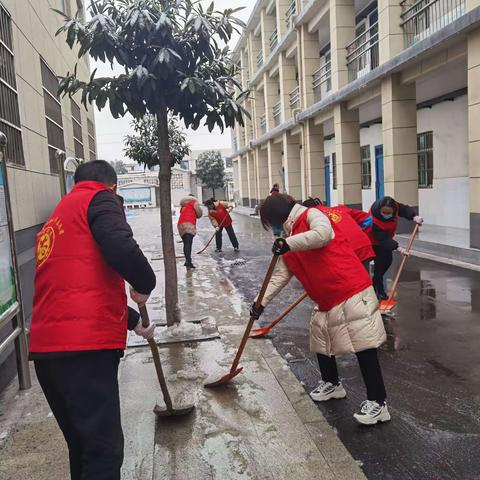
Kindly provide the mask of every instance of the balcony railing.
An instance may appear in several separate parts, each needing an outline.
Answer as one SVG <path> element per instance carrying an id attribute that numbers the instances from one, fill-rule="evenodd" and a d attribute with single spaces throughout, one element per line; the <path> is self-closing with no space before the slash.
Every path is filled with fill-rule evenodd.
<path id="1" fill-rule="evenodd" d="M 292 0 L 292 1 L 286 12 L 286 21 L 287 29 L 293 27 L 293 20 L 295 16 L 297 13 L 297 0 Z"/>
<path id="2" fill-rule="evenodd" d="M 405 47 L 407 48 L 426 38 L 435 32 L 443 28 L 457 19 L 465 13 L 465 0 L 420 0 L 413 3 L 408 0 L 404 0 L 401 4 L 404 12 L 400 15 L 402 20 L 401 24 L 405 37 Z"/>
<path id="3" fill-rule="evenodd" d="M 289 94 L 289 103 L 292 110 L 299 109 L 300 107 L 300 93 L 299 86 L 296 87 L 296 88 L 292 90 Z"/>
<path id="4" fill-rule="evenodd" d="M 234 152 L 238 150 L 238 145 L 237 140 L 238 139 L 234 138 L 232 144 L 233 142 L 233 148 Z"/>
<path id="5" fill-rule="evenodd" d="M 279 102 L 273 106 L 273 115 L 274 125 L 276 126 L 280 125 L 281 121 L 281 114 L 282 110 L 281 106 L 281 102 Z"/>
<path id="6" fill-rule="evenodd" d="M 347 64 L 349 72 L 349 76 L 350 82 L 361 77 L 375 68 L 379 66 L 379 46 L 378 21 L 370 27 L 370 28 L 360 35 L 351 43 L 347 47 Z"/>
<path id="7" fill-rule="evenodd" d="M 313 81 L 312 83 L 315 103 L 319 101 L 331 90 L 331 62 L 329 61 L 313 73 Z"/>
<path id="8" fill-rule="evenodd" d="M 263 65 L 264 58 L 263 57 L 263 52 L 261 49 L 257 55 L 257 67 L 261 68 L 260 67 Z"/>
<path id="9" fill-rule="evenodd" d="M 272 33 L 269 40 L 270 44 L 270 50 L 273 51 L 278 44 L 278 33 L 276 28 Z"/>
<path id="10" fill-rule="evenodd" d="M 260 130 L 262 135 L 266 133 L 267 131 L 267 124 L 266 115 L 262 115 L 260 118 Z"/>

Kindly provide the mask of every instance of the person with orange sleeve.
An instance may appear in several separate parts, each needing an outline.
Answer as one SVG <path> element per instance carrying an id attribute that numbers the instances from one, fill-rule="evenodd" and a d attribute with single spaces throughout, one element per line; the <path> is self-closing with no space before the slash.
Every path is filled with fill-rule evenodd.
<path id="1" fill-rule="evenodd" d="M 197 199 L 192 194 L 187 197 L 182 199 L 180 203 L 180 216 L 177 225 L 178 231 L 184 245 L 184 253 L 186 261 L 184 265 L 188 270 L 196 269 L 192 262 L 192 252 L 193 240 L 197 232 L 196 228 L 197 220 L 202 217 L 203 213 L 202 208 Z"/>
<path id="2" fill-rule="evenodd" d="M 222 252 L 223 234 L 223 229 L 226 230 L 235 252 L 239 252 L 239 243 L 233 227 L 233 221 L 228 210 L 234 207 L 232 203 L 220 201 L 215 201 L 214 199 L 210 199 L 205 202 L 205 205 L 208 209 L 209 218 L 216 231 L 216 248 L 215 252 L 219 253 Z"/>
<path id="3" fill-rule="evenodd" d="M 261 306 L 257 307 L 255 302 L 251 308 L 252 318 L 258 319 L 267 305 L 289 282 L 293 276 L 299 280 L 308 295 L 316 304 L 310 324 L 310 349 L 317 354 L 322 380 L 310 394 L 314 402 L 345 398 L 346 392 L 339 378 L 335 356 L 356 353 L 368 396 L 354 417 L 361 424 L 370 425 L 389 421 L 391 417 L 386 404 L 386 392 L 378 357 L 377 350 L 387 339 L 376 296 L 369 276 L 337 223 L 333 222 L 318 208 L 307 208 L 298 204 L 290 195 L 278 194 L 267 198 L 261 208 L 261 221 L 265 229 L 281 225 L 286 234 L 286 238 L 275 239 L 272 249 L 273 254 L 280 256 L 264 296 Z"/>
<path id="4" fill-rule="evenodd" d="M 405 255 L 406 251 L 398 243 L 394 238 L 397 231 L 399 219 L 401 217 L 421 225 L 423 224 L 423 218 L 419 216 L 413 208 L 407 205 L 397 202 L 391 197 L 387 196 L 375 202 L 368 213 L 354 210 L 351 212 L 353 217 L 369 237 L 372 243 L 375 254 L 373 283 L 377 296 L 380 300 L 384 300 L 388 298 L 384 285 L 384 277 L 391 265 L 393 260 L 393 251 L 397 250 L 400 254 Z"/>

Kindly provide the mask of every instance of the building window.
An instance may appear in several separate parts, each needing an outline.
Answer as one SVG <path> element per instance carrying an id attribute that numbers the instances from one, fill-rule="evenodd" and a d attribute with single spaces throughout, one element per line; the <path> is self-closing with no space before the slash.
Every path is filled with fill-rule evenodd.
<path id="1" fill-rule="evenodd" d="M 5 154 L 7 163 L 25 166 L 22 139 L 20 116 L 16 86 L 16 77 L 14 64 L 14 60 L 11 17 L 5 9 L 0 4 L 0 129 L 7 137 L 8 141 Z"/>
<path id="2" fill-rule="evenodd" d="M 75 157 L 80 160 L 82 160 L 85 158 L 84 151 L 83 141 L 82 122 L 81 109 L 73 99 L 71 99 L 71 105 L 72 119 L 73 129 L 74 143 Z"/>
<path id="3" fill-rule="evenodd" d="M 183 179 L 183 175 L 181 174 L 173 174 L 172 177 L 172 188 L 175 189 L 183 189 L 184 187 Z"/>
<path id="4" fill-rule="evenodd" d="M 337 188 L 337 168 L 336 157 L 336 153 L 332 153 L 331 155 L 332 163 L 332 179 L 333 187 L 332 185 L 333 190 L 336 190 Z"/>
<path id="5" fill-rule="evenodd" d="M 49 68 L 45 62 L 41 58 L 41 70 L 44 99 L 45 112 L 47 132 L 47 138 L 50 168 L 51 173 L 56 174 L 60 173 L 60 168 L 56 154 L 58 150 L 65 151 L 65 146 L 61 105 L 60 99 L 58 93 L 58 80 L 55 74 Z"/>
<path id="6" fill-rule="evenodd" d="M 93 122 L 89 119 L 87 119 L 88 138 L 89 144 L 89 151 L 90 161 L 92 161 L 96 159 L 96 148 L 95 131 L 95 127 Z"/>
<path id="7" fill-rule="evenodd" d="M 433 131 L 424 132 L 417 135 L 417 144 L 418 166 L 418 184 L 419 188 L 433 188 Z"/>
<path id="8" fill-rule="evenodd" d="M 370 145 L 360 147 L 361 167 L 361 171 L 362 189 L 371 189 L 371 162 L 370 149 Z"/>

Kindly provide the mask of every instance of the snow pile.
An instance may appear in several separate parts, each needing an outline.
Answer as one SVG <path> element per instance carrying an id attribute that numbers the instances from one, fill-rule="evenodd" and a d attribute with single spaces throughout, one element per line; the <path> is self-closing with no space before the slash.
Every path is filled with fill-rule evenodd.
<path id="1" fill-rule="evenodd" d="M 157 328 L 155 332 L 155 337 L 161 339 L 177 337 L 188 337 L 197 336 L 202 334 L 202 328 L 201 324 L 197 324 L 189 322 L 181 321 L 181 322 L 170 327 Z"/>

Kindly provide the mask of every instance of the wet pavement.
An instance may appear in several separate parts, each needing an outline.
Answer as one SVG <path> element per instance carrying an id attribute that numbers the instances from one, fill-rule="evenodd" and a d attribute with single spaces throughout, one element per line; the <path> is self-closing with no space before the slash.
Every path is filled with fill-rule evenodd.
<path id="1" fill-rule="evenodd" d="M 394 317 L 385 319 L 389 342 L 381 348 L 380 358 L 388 391 L 392 422 L 373 428 L 360 427 L 353 422 L 352 415 L 366 397 L 355 356 L 349 356 L 338 359 L 340 373 L 348 394 L 348 399 L 317 405 L 354 458 L 362 462 L 364 471 L 369 479 L 408 480 L 480 479 L 480 347 L 480 273 L 412 257 L 408 262 L 399 286 L 397 306 Z M 234 214 L 234 225 L 242 251 L 235 255 L 225 234 L 223 254 L 213 254 L 213 247 L 208 251 L 248 304 L 252 302 L 270 260 L 271 235 L 263 230 L 258 219 Z M 320 378 L 315 358 L 308 350 L 308 327 L 312 303 L 306 300 L 271 332 L 270 339 L 308 392 L 315 387 Z M 303 292 L 300 285 L 295 280 L 267 308 L 262 321 L 267 322 L 279 314 Z M 194 242 L 199 246 L 211 233 L 211 228 L 205 219 L 200 222 L 199 235 Z M 243 266 L 234 262 L 239 258 L 247 260 Z M 396 263 L 390 271 L 395 273 Z"/>

